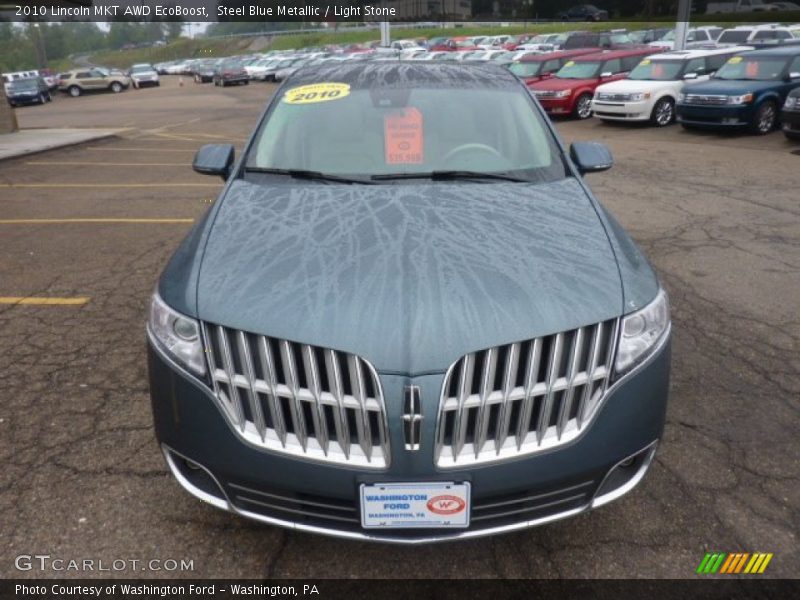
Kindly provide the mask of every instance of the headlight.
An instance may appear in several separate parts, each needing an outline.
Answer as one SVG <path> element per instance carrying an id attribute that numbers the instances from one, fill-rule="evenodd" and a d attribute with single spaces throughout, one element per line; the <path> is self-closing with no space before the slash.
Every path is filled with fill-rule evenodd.
<path id="1" fill-rule="evenodd" d="M 616 373 L 619 374 L 629 370 L 634 366 L 644 360 L 653 350 L 670 325 L 670 315 L 668 298 L 666 292 L 662 289 L 658 293 L 655 299 L 646 307 L 622 318 L 621 325 L 621 332 L 618 345 L 615 365 Z"/>
<path id="2" fill-rule="evenodd" d="M 571 95 L 572 91 L 573 90 L 568 89 L 566 90 L 555 91 L 554 97 L 561 98 L 569 97 Z"/>
<path id="3" fill-rule="evenodd" d="M 651 93 L 632 93 L 627 96 L 627 101 L 637 102 L 642 100 L 649 99 Z"/>
<path id="4" fill-rule="evenodd" d="M 172 358 L 195 374 L 204 375 L 206 371 L 205 364 L 205 358 L 200 333 L 200 329 L 197 321 L 181 314 L 168 307 L 156 292 L 152 297 L 148 325 L 149 331 L 162 347 Z"/>
<path id="5" fill-rule="evenodd" d="M 746 104 L 752 102 L 753 98 L 753 94 L 751 93 L 738 96 L 728 96 L 727 101 L 728 104 L 739 105 Z"/>
<path id="6" fill-rule="evenodd" d="M 785 109 L 791 109 L 795 107 L 798 103 L 797 104 L 797 99 L 793 97 L 787 97 L 784 106 Z"/>

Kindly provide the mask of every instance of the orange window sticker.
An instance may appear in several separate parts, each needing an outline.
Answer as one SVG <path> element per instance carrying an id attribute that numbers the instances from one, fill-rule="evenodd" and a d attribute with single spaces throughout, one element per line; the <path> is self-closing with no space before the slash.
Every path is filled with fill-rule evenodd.
<path id="1" fill-rule="evenodd" d="M 754 61 L 746 62 L 746 68 L 745 66 L 746 73 L 747 78 L 757 78 L 759 71 L 759 63 Z"/>
<path id="2" fill-rule="evenodd" d="M 424 160 L 424 141 L 423 116 L 417 108 L 412 107 L 399 110 L 386 115 L 384 119 L 385 149 L 385 164 L 422 164 Z"/>

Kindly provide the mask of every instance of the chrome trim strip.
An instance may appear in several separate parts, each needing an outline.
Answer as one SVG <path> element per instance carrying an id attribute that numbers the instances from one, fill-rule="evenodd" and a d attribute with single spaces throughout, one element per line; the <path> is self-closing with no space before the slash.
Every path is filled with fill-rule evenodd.
<path id="1" fill-rule="evenodd" d="M 594 509 L 614 501 L 625 495 L 640 483 L 652 464 L 658 444 L 657 439 L 643 449 L 628 456 L 620 461 L 608 471 L 598 487 L 590 504 L 590 508 Z M 608 478 L 621 464 L 645 451 L 648 453 L 643 463 L 635 475 L 623 485 L 605 494 L 598 496 L 597 494 L 602 488 Z"/>

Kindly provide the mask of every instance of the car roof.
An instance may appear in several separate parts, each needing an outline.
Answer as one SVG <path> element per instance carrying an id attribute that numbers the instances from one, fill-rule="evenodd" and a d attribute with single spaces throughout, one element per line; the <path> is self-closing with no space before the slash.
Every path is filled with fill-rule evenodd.
<path id="1" fill-rule="evenodd" d="M 542 62 L 556 58 L 569 58 L 599 52 L 600 48 L 578 48 L 580 49 L 562 50 L 526 56 L 520 59 L 520 62 Z"/>
<path id="2" fill-rule="evenodd" d="M 763 56 L 786 57 L 792 57 L 800 55 L 800 45 L 786 45 L 782 46 L 778 46 L 749 51 L 741 55 L 743 56 Z"/>
<path id="3" fill-rule="evenodd" d="M 729 46 L 731 47 L 708 48 L 702 48 L 671 51 L 652 55 L 650 59 L 655 61 L 662 60 L 680 60 L 699 58 L 716 55 L 749 51 L 755 49 L 751 46 Z"/>
<path id="4" fill-rule="evenodd" d="M 515 75 L 501 66 L 488 62 L 434 61 L 401 61 L 393 59 L 377 62 L 347 61 L 306 66 L 298 70 L 291 78 L 291 84 L 298 85 L 331 82 L 348 84 L 357 89 L 391 88 L 413 86 L 469 88 L 502 87 L 515 87 L 519 85 L 519 81 Z"/>
<path id="5" fill-rule="evenodd" d="M 605 50 L 595 53 L 582 55 L 574 58 L 578 61 L 605 60 L 617 58 L 623 58 L 633 56 L 640 56 L 656 54 L 657 49 L 652 47 L 641 47 L 639 48 Z"/>

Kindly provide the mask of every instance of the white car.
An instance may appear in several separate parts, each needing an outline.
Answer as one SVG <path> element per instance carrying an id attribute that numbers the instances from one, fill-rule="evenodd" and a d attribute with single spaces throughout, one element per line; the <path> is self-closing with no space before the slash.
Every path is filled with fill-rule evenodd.
<path id="1" fill-rule="evenodd" d="M 795 39 L 792 31 L 786 27 L 775 25 L 758 25 L 754 26 L 739 26 L 729 29 L 723 31 L 717 41 L 718 45 L 730 45 L 745 44 L 753 42 L 777 41 Z"/>
<path id="2" fill-rule="evenodd" d="M 157 70 L 150 64 L 144 63 L 142 64 L 135 64 L 131 67 L 129 75 L 130 78 L 134 87 L 138 89 L 144 86 L 160 86 L 160 80 Z"/>
<path id="3" fill-rule="evenodd" d="M 723 32 L 723 28 L 714 26 L 703 26 L 705 27 L 690 28 L 687 33 L 686 48 L 695 48 L 714 44 L 719 36 Z M 649 43 L 650 46 L 666 50 L 673 50 L 674 48 L 676 31 L 673 29 L 666 34 L 660 39 Z"/>
<path id="4" fill-rule="evenodd" d="M 625 79 L 597 86 L 592 102 L 593 115 L 601 120 L 638 122 L 649 121 L 653 126 L 663 127 L 674 122 L 676 100 L 686 81 L 698 81 L 707 79 L 731 57 L 753 47 L 740 46 L 709 49 L 697 49 L 676 51 L 649 56 L 642 60 Z"/>

